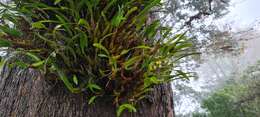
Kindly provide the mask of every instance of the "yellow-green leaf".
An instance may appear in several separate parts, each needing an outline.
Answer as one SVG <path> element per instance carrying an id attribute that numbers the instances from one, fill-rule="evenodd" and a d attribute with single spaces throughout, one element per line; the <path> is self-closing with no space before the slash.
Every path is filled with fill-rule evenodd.
<path id="1" fill-rule="evenodd" d="M 84 19 L 80 19 L 78 22 L 79 25 L 87 25 L 87 21 Z"/>
<path id="2" fill-rule="evenodd" d="M 73 74 L 73 81 L 77 86 L 78 84 L 78 79 L 75 74 L 74 76 Z"/>
<path id="3" fill-rule="evenodd" d="M 46 29 L 46 26 L 41 22 L 35 22 L 33 23 L 32 24 L 32 28 L 39 29 Z"/>
<path id="4" fill-rule="evenodd" d="M 109 55 L 109 51 L 102 45 L 99 43 L 94 43 L 93 46 L 104 51 L 107 55 Z"/>
<path id="5" fill-rule="evenodd" d="M 63 0 L 55 0 L 54 4 L 56 5 L 57 4 L 61 2 Z"/>
<path id="6" fill-rule="evenodd" d="M 136 112 L 137 111 L 135 107 L 131 104 L 122 104 L 122 106 L 121 104 L 117 110 L 117 117 L 119 117 L 126 108 L 129 112 Z"/>
<path id="7" fill-rule="evenodd" d="M 135 63 L 139 60 L 140 60 L 141 56 L 136 56 L 131 58 L 125 62 L 124 61 L 124 65 L 125 69 L 131 69 L 129 67 Z"/>
<path id="8" fill-rule="evenodd" d="M 88 88 L 93 92 L 95 92 L 95 90 L 101 90 L 103 89 L 99 86 L 95 84 L 91 83 L 90 82 L 87 86 L 87 88 Z"/>
<path id="9" fill-rule="evenodd" d="M 89 99 L 88 104 L 92 104 L 97 97 L 98 96 L 93 96 Z"/>
<path id="10" fill-rule="evenodd" d="M 32 67 L 38 67 L 42 66 L 45 62 L 44 60 L 42 61 L 41 61 L 31 64 Z"/>
<path id="11" fill-rule="evenodd" d="M 30 57 L 36 61 L 37 62 L 41 61 L 41 59 L 36 55 L 32 53 L 28 52 L 25 54 Z"/>

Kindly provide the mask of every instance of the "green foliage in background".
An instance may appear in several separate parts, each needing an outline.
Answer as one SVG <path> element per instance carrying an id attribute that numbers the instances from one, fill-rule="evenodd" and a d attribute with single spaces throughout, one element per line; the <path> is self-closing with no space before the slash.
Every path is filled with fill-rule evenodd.
<path id="1" fill-rule="evenodd" d="M 14 48 L 17 53 L 30 57 L 30 62 L 18 62 L 15 64 L 27 68 L 35 68 L 41 70 L 47 77 L 56 77 L 51 79 L 61 80 L 70 92 L 75 93 L 85 93 L 89 95 L 89 104 L 94 103 L 96 98 L 106 96 L 110 96 L 113 103 L 118 107 L 117 116 L 120 116 L 123 111 L 127 110 L 131 112 L 136 112 L 135 105 L 138 101 L 146 97 L 147 93 L 156 85 L 167 83 L 175 79 L 184 78 L 189 78 L 188 74 L 176 68 L 178 61 L 184 57 L 195 53 L 189 48 L 192 46 L 189 39 L 183 34 L 172 36 L 170 29 L 162 26 L 158 20 L 154 19 L 150 19 L 149 12 L 155 7 L 160 7 L 160 0 L 55 0 L 51 1 L 47 0 L 15 0 L 15 6 L 9 6 L 2 4 L 5 8 L 0 10 L 1 24 L 0 28 L 1 34 L 0 46 Z"/>
<path id="2" fill-rule="evenodd" d="M 209 117 L 256 117 L 260 116 L 260 65 L 260 61 L 255 65 L 250 67 L 241 74 L 237 74 L 230 80 L 226 83 L 223 88 L 214 93 L 208 98 L 203 101 L 203 106 L 201 106 L 209 112 L 207 115 Z M 199 115 L 200 114 L 198 113 L 193 114 L 195 115 Z M 200 115 L 203 115 L 202 112 Z"/>

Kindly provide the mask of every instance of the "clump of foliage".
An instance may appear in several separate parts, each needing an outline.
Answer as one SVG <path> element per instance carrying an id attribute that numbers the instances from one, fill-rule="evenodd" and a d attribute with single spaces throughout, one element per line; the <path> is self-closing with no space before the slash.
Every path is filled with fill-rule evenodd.
<path id="1" fill-rule="evenodd" d="M 236 76 L 232 79 L 231 79 L 225 84 L 223 88 L 214 93 L 208 98 L 203 101 L 203 106 L 201 106 L 209 112 L 207 115 L 209 117 L 255 117 L 260 116 L 260 90 L 259 92 L 260 86 L 260 76 L 259 78 L 260 72 L 260 62 L 259 62 L 255 65 L 250 67 L 245 71 L 238 77 Z M 198 114 L 200 113 L 195 113 Z"/>
<path id="2" fill-rule="evenodd" d="M 15 0 L 15 7 L 9 6 L 2 4 L 5 8 L 0 11 L 1 15 L 1 35 L 0 46 L 13 48 L 19 53 L 27 56 L 32 60 L 29 62 L 16 62 L 20 66 L 39 69 L 47 76 L 55 76 L 64 83 L 68 90 L 73 93 L 88 93 L 90 105 L 97 97 L 108 96 L 112 97 L 113 103 L 118 106 L 117 116 L 126 109 L 130 111 L 136 111 L 134 105 L 140 100 L 144 98 L 154 85 L 166 83 L 177 78 L 188 78 L 187 74 L 176 68 L 178 61 L 184 57 L 195 53 L 189 50 L 191 44 L 184 34 L 179 34 L 172 37 L 170 28 L 161 26 L 159 20 L 149 19 L 149 12 L 155 7 L 160 6 L 160 0 Z"/>

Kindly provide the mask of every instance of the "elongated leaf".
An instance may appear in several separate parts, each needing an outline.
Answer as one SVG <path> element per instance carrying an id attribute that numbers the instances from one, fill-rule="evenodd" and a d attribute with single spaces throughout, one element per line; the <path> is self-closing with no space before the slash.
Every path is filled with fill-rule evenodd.
<path id="1" fill-rule="evenodd" d="M 98 96 L 93 96 L 89 99 L 88 104 L 92 104 L 97 97 Z"/>
<path id="2" fill-rule="evenodd" d="M 191 43 L 182 43 L 178 45 L 174 48 L 177 50 L 183 49 L 186 48 L 192 47 L 193 44 Z"/>
<path id="3" fill-rule="evenodd" d="M 101 90 L 103 89 L 99 86 L 95 84 L 91 83 L 90 82 L 87 86 L 87 88 L 89 88 L 92 92 L 96 92 L 94 91 L 99 90 L 97 91 Z"/>
<path id="4" fill-rule="evenodd" d="M 60 70 L 56 68 L 58 74 L 60 78 L 68 89 L 73 93 L 78 93 L 80 90 L 78 88 L 74 88 L 73 86 L 69 81 L 65 74 Z"/>
<path id="5" fill-rule="evenodd" d="M 146 6 L 138 15 L 138 17 L 142 17 L 143 16 L 149 12 L 151 8 L 155 7 L 155 6 L 160 4 L 161 0 L 153 0 L 147 5 Z"/>
<path id="6" fill-rule="evenodd" d="M 119 0 L 110 0 L 108 4 L 106 6 L 102 11 L 102 12 L 106 13 L 111 6 Z"/>
<path id="7" fill-rule="evenodd" d="M 90 5 L 91 3 L 94 8 L 100 3 L 100 0 L 88 0 L 90 1 Z"/>
<path id="8" fill-rule="evenodd" d="M 0 47 L 11 47 L 12 45 L 13 44 L 9 41 L 4 39 L 0 39 Z"/>
<path id="9" fill-rule="evenodd" d="M 46 26 L 41 22 L 35 22 L 33 23 L 32 24 L 32 28 L 41 29 L 46 29 Z"/>
<path id="10" fill-rule="evenodd" d="M 6 62 L 6 60 L 1 57 L 0 58 L 0 68 L 2 69 L 3 66 Z"/>
<path id="11" fill-rule="evenodd" d="M 122 104 L 122 106 L 121 104 L 117 110 L 117 117 L 119 117 L 122 113 L 123 111 L 127 109 L 129 112 L 136 112 L 137 111 L 135 107 L 131 104 Z"/>
<path id="12" fill-rule="evenodd" d="M 147 38 L 151 38 L 155 36 L 157 32 L 158 27 L 160 26 L 160 21 L 158 20 L 156 21 L 155 21 L 145 29 L 145 35 L 149 37 Z"/>
<path id="13" fill-rule="evenodd" d="M 122 55 L 127 54 L 130 50 L 129 48 L 128 50 L 124 50 L 119 54 Z"/>
<path id="14" fill-rule="evenodd" d="M 157 84 L 161 82 L 161 81 L 156 78 L 158 77 L 153 76 L 152 77 L 148 77 L 144 79 L 144 87 L 146 88 L 154 84 Z"/>
<path id="15" fill-rule="evenodd" d="M 44 59 L 43 61 L 41 61 L 31 64 L 32 67 L 39 67 L 44 65 L 45 61 Z"/>
<path id="16" fill-rule="evenodd" d="M 73 81 L 77 86 L 78 84 L 78 79 L 75 74 L 74 76 L 73 74 Z"/>
<path id="17" fill-rule="evenodd" d="M 127 12 L 125 16 L 125 18 L 129 18 L 127 17 L 129 16 L 134 12 L 138 10 L 138 7 L 134 7 L 129 10 Z"/>
<path id="18" fill-rule="evenodd" d="M 40 38 L 38 39 L 41 39 L 51 45 L 57 46 L 58 44 L 56 42 L 46 38 L 46 37 L 43 36 L 38 33 L 36 33 L 34 34 Z"/>
<path id="19" fill-rule="evenodd" d="M 38 56 L 33 53 L 28 52 L 25 54 L 34 60 L 34 61 L 38 62 L 42 61 L 41 60 Z"/>
<path id="20" fill-rule="evenodd" d="M 88 45 L 88 39 L 86 34 L 82 34 L 80 37 L 80 46 L 82 53 L 85 53 L 85 49 Z"/>
<path id="21" fill-rule="evenodd" d="M 111 22 L 112 26 L 118 27 L 123 20 L 125 20 L 124 13 L 123 9 L 120 7 L 119 8 L 119 9 L 117 13 L 113 18 Z"/>
<path id="22" fill-rule="evenodd" d="M 63 25 L 68 33 L 71 35 L 73 35 L 71 30 L 69 26 L 70 24 L 69 25 L 70 21 L 63 15 L 55 15 L 58 20 L 59 20 L 62 25 L 63 23 Z"/>
<path id="23" fill-rule="evenodd" d="M 16 61 L 15 64 L 16 65 L 19 67 L 23 68 L 24 69 L 29 67 L 30 66 L 26 63 L 22 61 Z"/>
<path id="24" fill-rule="evenodd" d="M 131 68 L 128 68 L 135 63 L 139 60 L 140 60 L 141 56 L 137 56 L 133 57 L 125 62 L 124 63 L 125 70 L 126 68 L 127 70 Z"/>
<path id="25" fill-rule="evenodd" d="M 56 5 L 57 4 L 61 2 L 63 0 L 55 0 L 54 4 Z"/>
<path id="26" fill-rule="evenodd" d="M 138 46 L 134 47 L 136 49 L 151 49 L 151 47 L 143 45 Z"/>
<path id="27" fill-rule="evenodd" d="M 188 80 L 189 80 L 188 73 L 184 73 L 183 71 L 179 70 L 175 70 L 176 72 L 184 78 Z"/>
<path id="28" fill-rule="evenodd" d="M 99 57 L 104 58 L 108 58 L 110 57 L 104 54 L 98 54 Z"/>
<path id="29" fill-rule="evenodd" d="M 94 43 L 93 46 L 104 51 L 107 55 L 109 55 L 109 51 L 102 45 L 99 43 Z"/>
<path id="30" fill-rule="evenodd" d="M 174 41 L 176 43 L 183 39 L 183 37 L 184 39 L 187 32 L 183 32 L 185 33 L 177 34 L 172 38 L 170 39 L 165 43 L 172 43 Z"/>
<path id="31" fill-rule="evenodd" d="M 86 20 L 84 19 L 80 19 L 78 23 L 80 25 L 87 25 L 88 24 Z"/>
<path id="32" fill-rule="evenodd" d="M 0 30 L 1 30 L 5 33 L 11 36 L 17 37 L 21 37 L 22 36 L 22 32 L 21 32 L 16 29 L 7 27 L 8 26 L 1 26 L 0 24 Z"/>

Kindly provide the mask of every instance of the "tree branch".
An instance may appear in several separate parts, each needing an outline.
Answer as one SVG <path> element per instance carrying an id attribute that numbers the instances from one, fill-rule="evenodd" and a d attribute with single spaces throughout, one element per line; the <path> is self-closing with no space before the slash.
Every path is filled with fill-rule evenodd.
<path id="1" fill-rule="evenodd" d="M 199 19 L 201 19 L 202 16 L 207 16 L 212 15 L 210 13 L 206 12 L 200 12 L 190 17 L 189 20 L 184 23 L 185 26 L 190 26 L 192 22 L 193 21 Z"/>

